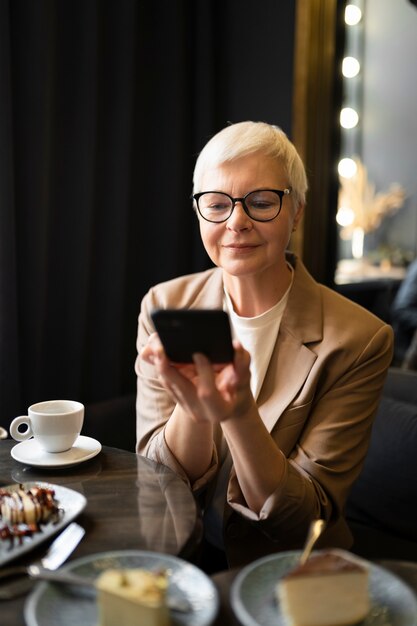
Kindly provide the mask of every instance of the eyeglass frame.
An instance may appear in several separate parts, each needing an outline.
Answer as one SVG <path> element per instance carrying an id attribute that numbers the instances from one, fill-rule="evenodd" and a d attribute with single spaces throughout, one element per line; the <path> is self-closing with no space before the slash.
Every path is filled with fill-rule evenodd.
<path id="1" fill-rule="evenodd" d="M 197 209 L 200 216 L 206 221 L 217 224 L 226 222 L 231 216 L 237 202 L 241 202 L 243 209 L 250 219 L 262 223 L 272 221 L 277 218 L 281 211 L 282 207 L 282 203 L 284 196 L 292 194 L 292 187 L 288 187 L 283 190 L 264 188 L 254 190 L 249 192 L 243 197 L 234 198 L 225 192 L 217 191 L 203 191 L 192 195 L 192 199 L 196 202 Z M 262 220 L 252 217 L 247 206 L 245 201 L 248 196 L 254 193 L 263 191 L 267 191 L 276 193 L 280 199 L 280 203 L 278 211 L 274 217 Z M 222 194 L 228 197 L 232 202 L 232 206 L 229 215 L 224 219 L 217 221 L 211 220 L 204 216 L 201 211 L 199 205 L 199 198 L 208 193 L 213 193 Z"/>

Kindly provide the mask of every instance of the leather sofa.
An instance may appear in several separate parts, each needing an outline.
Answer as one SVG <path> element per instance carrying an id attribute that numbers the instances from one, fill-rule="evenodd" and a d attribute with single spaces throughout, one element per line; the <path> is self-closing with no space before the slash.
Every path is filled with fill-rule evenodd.
<path id="1" fill-rule="evenodd" d="M 370 445 L 363 469 L 352 490 L 347 503 L 346 514 L 349 525 L 353 533 L 355 542 L 352 551 L 368 559 L 389 559 L 417 561 L 417 372 L 392 367 L 389 371 L 372 431 Z"/>

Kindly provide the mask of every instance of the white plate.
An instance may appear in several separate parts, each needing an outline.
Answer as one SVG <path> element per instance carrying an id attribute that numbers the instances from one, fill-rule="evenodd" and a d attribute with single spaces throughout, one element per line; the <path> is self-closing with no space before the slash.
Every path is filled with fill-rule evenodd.
<path id="1" fill-rule="evenodd" d="M 101 450 L 102 446 L 98 441 L 90 437 L 84 436 L 79 436 L 70 450 L 58 453 L 50 453 L 43 450 L 33 438 L 22 442 L 18 444 L 11 449 L 11 455 L 15 460 L 28 465 L 45 468 L 64 468 L 73 466 L 86 461 L 96 456 Z"/>
<path id="2" fill-rule="evenodd" d="M 208 626 L 214 621 L 219 607 L 218 593 L 214 584 L 206 574 L 194 565 L 176 557 L 154 552 L 130 550 L 126 551 L 105 552 L 72 561 L 61 570 L 76 572 L 80 575 L 95 579 L 104 570 L 110 568 L 122 568 L 169 569 L 170 575 L 168 594 L 189 602 L 191 609 L 188 613 L 176 613 L 173 622 L 177 626 Z M 90 597 L 73 587 L 44 583 L 40 583 L 26 601 L 24 614 L 27 626 L 66 626 L 70 624 L 86 626 L 96 626 L 98 622 L 98 613 L 95 599 Z"/>
<path id="3" fill-rule="evenodd" d="M 86 498 L 78 492 L 68 488 L 49 483 L 36 481 L 22 483 L 23 488 L 27 489 L 34 486 L 51 489 L 55 490 L 55 497 L 63 511 L 57 523 L 42 524 L 41 528 L 41 532 L 35 533 L 30 537 L 24 537 L 20 546 L 15 538 L 12 547 L 9 540 L 0 541 L 0 566 L 12 560 L 33 549 L 41 543 L 57 533 L 71 522 L 86 506 Z M 19 484 L 13 484 L 1 488 L 12 491 L 19 489 Z"/>
<path id="4" fill-rule="evenodd" d="M 275 589 L 279 579 L 295 566 L 301 554 L 300 550 L 275 554 L 260 559 L 245 567 L 236 578 L 231 588 L 231 601 L 234 612 L 244 626 L 287 626 L 275 594 Z M 417 626 L 417 598 L 411 589 L 393 574 L 383 568 L 366 561 L 370 574 L 370 593 L 372 608 L 366 619 L 356 626 Z"/>

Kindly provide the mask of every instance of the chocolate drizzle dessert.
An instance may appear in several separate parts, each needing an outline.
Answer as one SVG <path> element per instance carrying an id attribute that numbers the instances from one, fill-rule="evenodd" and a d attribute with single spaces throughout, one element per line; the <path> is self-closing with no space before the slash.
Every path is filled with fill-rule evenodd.
<path id="1" fill-rule="evenodd" d="M 61 517 L 62 511 L 59 507 L 59 503 L 55 498 L 55 493 L 53 489 L 49 488 L 34 486 L 26 489 L 21 483 L 18 488 L 10 490 L 6 489 L 0 489 L 0 539 L 3 541 L 10 541 L 11 547 L 16 539 L 21 544 L 24 536 L 32 536 L 33 534 L 41 531 L 41 525 L 48 523 L 57 523 Z"/>

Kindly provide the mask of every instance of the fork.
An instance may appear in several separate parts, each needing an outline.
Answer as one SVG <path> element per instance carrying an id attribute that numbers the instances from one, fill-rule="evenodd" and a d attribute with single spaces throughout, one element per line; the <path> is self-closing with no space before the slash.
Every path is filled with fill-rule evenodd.
<path id="1" fill-rule="evenodd" d="M 51 572 L 64 563 L 76 547 L 86 532 L 81 526 L 73 522 L 54 540 L 43 558 L 27 566 L 14 566 L 0 569 L 0 583 L 10 578 L 12 581 L 0 586 L 0 600 L 7 600 L 15 598 L 28 592 L 34 586 L 34 580 L 31 575 L 31 568 L 37 569 L 46 572 Z"/>

